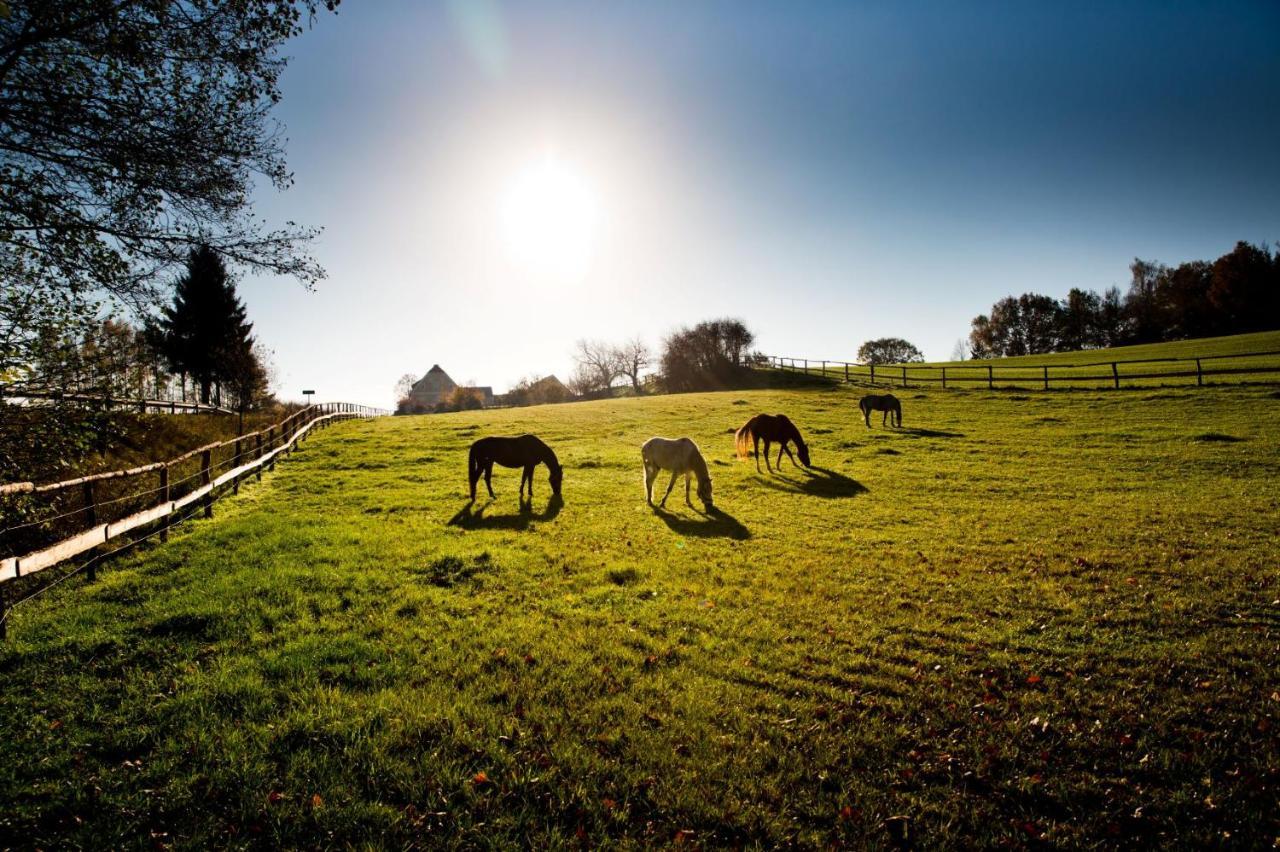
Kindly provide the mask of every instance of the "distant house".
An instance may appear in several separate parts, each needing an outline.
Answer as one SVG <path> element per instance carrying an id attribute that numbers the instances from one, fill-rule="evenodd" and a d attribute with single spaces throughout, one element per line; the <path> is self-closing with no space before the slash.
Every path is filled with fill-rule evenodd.
<path id="1" fill-rule="evenodd" d="M 570 394 L 566 386 L 553 374 L 540 379 L 528 387 L 529 396 L 533 399 L 542 402 L 560 402 L 569 398 Z"/>
<path id="2" fill-rule="evenodd" d="M 446 400 L 451 392 L 459 387 L 437 363 L 420 379 L 412 387 L 409 393 L 409 399 L 424 408 L 429 409 Z M 483 402 L 486 407 L 492 406 L 494 402 L 493 388 L 487 385 L 474 388 L 482 394 Z"/>
<path id="3" fill-rule="evenodd" d="M 498 404 L 509 406 L 522 406 L 562 402 L 570 399 L 572 395 L 564 384 L 554 374 L 533 381 L 523 380 L 508 393 L 500 395 L 495 398 Z"/>

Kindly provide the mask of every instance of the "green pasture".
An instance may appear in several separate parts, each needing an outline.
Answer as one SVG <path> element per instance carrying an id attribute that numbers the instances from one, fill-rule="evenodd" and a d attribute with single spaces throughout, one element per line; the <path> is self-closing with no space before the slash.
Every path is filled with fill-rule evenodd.
<path id="1" fill-rule="evenodd" d="M 903 391 L 904 429 L 863 426 L 854 389 L 846 388 L 712 393 L 342 423 L 316 435 L 260 482 L 217 504 L 216 515 L 107 564 L 92 585 L 77 576 L 13 610 L 0 664 L 0 847 L 348 847 L 925 846 L 1270 846 L 1280 834 L 1280 545 L 1280 391 L 1258 385 L 1120 392 Z M 527 431 L 543 436 L 566 465 L 563 502 L 553 502 L 541 468 L 531 506 L 517 504 L 518 471 L 496 471 L 497 500 L 465 501 L 466 448 L 477 436 Z M 644 505 L 639 445 L 651 435 L 693 436 L 708 457 L 719 515 L 686 508 L 679 486 L 662 512 Z M 756 412 L 788 412 L 810 441 L 815 469 L 763 474 L 732 456 L 732 431 Z"/>
<path id="2" fill-rule="evenodd" d="M 1138 388 L 1270 382 L 1280 381 L 1280 331 L 1257 333 L 1090 350 L 954 362 L 877 366 L 874 377 L 876 384 L 902 387 L 905 367 L 906 385 L 940 387 L 943 367 L 950 388 L 986 389 L 989 378 L 995 388 L 1022 388 L 1043 389 L 1047 366 L 1050 389 L 1114 389 L 1117 377 L 1122 388 Z M 797 366 L 788 362 L 787 371 L 806 370 L 812 375 L 868 383 L 872 377 L 870 369 L 861 365 L 845 368 L 841 363 L 813 361 Z M 1201 372 L 1198 376 L 1195 359 L 1201 359 Z"/>

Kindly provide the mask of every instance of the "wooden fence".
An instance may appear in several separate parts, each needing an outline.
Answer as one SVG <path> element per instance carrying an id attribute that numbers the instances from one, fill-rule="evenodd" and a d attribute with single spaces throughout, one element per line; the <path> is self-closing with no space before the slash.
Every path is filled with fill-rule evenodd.
<path id="1" fill-rule="evenodd" d="M 1260 376 L 1280 377 L 1280 351 L 1261 352 L 1178 358 L 1106 360 L 1077 364 L 1047 363 L 1043 364 L 991 363 L 979 360 L 943 366 L 917 364 L 871 365 L 840 361 L 804 359 L 765 355 L 767 365 L 775 369 L 798 372 L 847 382 L 904 387 L 935 384 L 945 388 L 957 387 L 1014 388 L 1120 388 L 1125 385 L 1178 384 L 1201 386 L 1215 379 Z"/>
<path id="2" fill-rule="evenodd" d="M 28 402 L 32 401 L 69 402 L 99 405 L 113 409 L 148 413 L 177 414 L 218 413 L 235 415 L 236 411 L 224 407 L 196 402 L 183 402 L 172 400 L 119 398 L 106 396 L 68 392 L 41 392 L 31 391 L 21 392 L 12 390 L 6 393 L 0 393 L 0 399 Z M 0 391 L 5 390 L 0 385 Z"/>
<path id="3" fill-rule="evenodd" d="M 138 528 L 159 523 L 158 536 L 164 542 L 172 525 L 199 512 L 210 518 L 218 491 L 226 486 L 237 493 L 240 481 L 252 474 L 260 478 L 264 469 L 272 469 L 279 457 L 292 451 L 310 432 L 341 420 L 386 415 L 388 411 L 347 403 L 329 403 L 310 406 L 267 428 L 203 446 L 170 460 L 40 485 L 28 482 L 0 485 L 0 509 L 11 524 L 0 530 L 0 638 L 4 638 L 7 609 L 4 592 L 6 583 L 48 569 Z M 88 562 L 88 577 L 94 579 L 95 562 Z"/>

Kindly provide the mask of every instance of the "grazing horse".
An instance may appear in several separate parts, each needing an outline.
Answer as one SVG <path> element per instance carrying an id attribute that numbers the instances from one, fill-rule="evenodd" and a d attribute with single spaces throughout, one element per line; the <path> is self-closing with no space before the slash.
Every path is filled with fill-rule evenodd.
<path id="1" fill-rule="evenodd" d="M 471 501 L 475 500 L 477 484 L 482 474 L 491 499 L 496 497 L 491 485 L 492 468 L 495 463 L 511 468 L 522 467 L 523 471 L 520 486 L 521 497 L 527 482 L 530 497 L 532 497 L 533 471 L 539 463 L 545 463 L 549 470 L 549 480 L 554 496 L 561 493 L 563 470 L 555 454 L 542 440 L 530 433 L 516 437 L 485 437 L 474 442 L 470 447 L 468 475 Z"/>
<path id="2" fill-rule="evenodd" d="M 784 452 L 798 466 L 788 446 L 788 442 L 794 442 L 802 464 L 806 467 L 811 467 L 808 449 L 797 427 L 784 415 L 759 414 L 753 417 L 736 432 L 735 439 L 738 458 L 746 460 L 749 449 L 754 448 L 758 473 L 760 460 L 759 445 L 763 439 L 765 464 L 770 473 L 774 471 L 769 465 L 770 444 L 775 441 L 780 443 L 777 465 L 780 471 L 781 459 Z"/>
<path id="3" fill-rule="evenodd" d="M 664 506 L 678 476 L 684 473 L 686 485 L 686 503 L 692 508 L 690 497 L 690 476 L 697 478 L 697 495 L 709 513 L 713 507 L 711 481 L 706 463 L 695 443 L 689 438 L 671 439 L 655 437 L 645 442 L 641 450 L 644 468 L 647 503 L 652 506 L 653 484 L 659 470 L 671 470 L 672 476 L 667 491 L 659 505 Z"/>
<path id="4" fill-rule="evenodd" d="M 902 424 L 901 403 L 893 394 L 876 395 L 872 394 L 862 397 L 859 404 L 868 428 L 870 428 L 870 412 L 875 411 L 884 412 L 882 419 L 882 427 L 887 419 L 892 415 L 896 417 L 896 426 L 900 428 Z"/>

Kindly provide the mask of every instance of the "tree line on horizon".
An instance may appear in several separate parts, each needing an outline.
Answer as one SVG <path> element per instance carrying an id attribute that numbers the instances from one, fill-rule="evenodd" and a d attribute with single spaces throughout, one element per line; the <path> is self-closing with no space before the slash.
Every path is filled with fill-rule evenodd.
<path id="1" fill-rule="evenodd" d="M 1074 287 L 1062 301 L 1036 293 L 1005 297 L 994 304 L 990 312 L 973 318 L 968 341 L 969 355 L 976 359 L 1032 355 L 1280 329 L 1280 252 L 1241 241 L 1232 250 L 1213 261 L 1190 261 L 1174 267 L 1135 258 L 1130 267 L 1131 279 L 1127 293 L 1114 286 L 1100 294 Z"/>
<path id="2" fill-rule="evenodd" d="M 638 395 L 723 389 L 742 385 L 752 367 L 767 363 L 767 359 L 749 351 L 756 337 L 741 319 L 724 318 L 699 322 L 691 327 L 682 327 L 665 337 L 657 354 L 639 336 L 617 344 L 601 340 L 579 339 L 573 351 L 575 370 L 567 383 L 549 382 L 550 377 L 524 377 L 502 399 L 503 405 L 518 406 L 608 398 L 619 394 Z M 435 413 L 483 408 L 477 389 L 458 386 L 430 410 Z M 397 414 L 429 413 L 409 396 L 416 377 L 405 373 L 396 384 Z"/>

